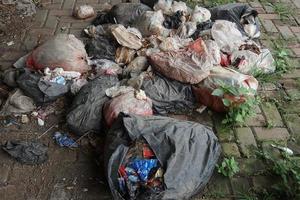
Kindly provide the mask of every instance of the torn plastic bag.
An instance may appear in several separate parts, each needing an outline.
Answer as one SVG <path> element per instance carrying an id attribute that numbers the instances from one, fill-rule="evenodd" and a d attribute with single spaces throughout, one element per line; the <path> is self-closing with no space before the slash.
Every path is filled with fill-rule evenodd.
<path id="1" fill-rule="evenodd" d="M 153 10 L 156 11 L 162 10 L 163 14 L 167 14 L 168 15 L 172 14 L 172 10 L 171 12 L 173 0 L 158 0 L 153 7 Z"/>
<path id="2" fill-rule="evenodd" d="M 24 95 L 22 91 L 19 89 L 18 89 L 11 93 L 2 107 L 0 113 L 1 116 L 4 116 L 13 114 L 17 114 L 28 113 L 36 109 L 36 106 L 33 100 L 29 97 Z"/>
<path id="3" fill-rule="evenodd" d="M 205 43 L 200 38 L 193 42 L 185 49 L 180 50 L 176 51 L 170 51 L 166 52 L 154 53 L 149 56 L 149 60 L 151 65 L 156 71 L 169 78 L 185 83 L 189 83 L 194 84 L 198 83 L 208 76 L 210 68 L 213 66 L 213 61 L 210 54 L 207 49 Z"/>
<path id="4" fill-rule="evenodd" d="M 3 83 L 4 83 L 9 86 L 12 87 L 16 87 L 18 86 L 16 81 L 20 74 L 23 70 L 18 69 L 14 68 L 9 68 L 3 72 L 2 79 Z"/>
<path id="5" fill-rule="evenodd" d="M 95 12 L 93 7 L 89 5 L 80 5 L 82 6 L 77 6 L 74 10 L 73 12 L 73 16 L 79 19 L 84 19 L 92 17 L 95 15 Z"/>
<path id="6" fill-rule="evenodd" d="M 229 68 L 224 68 L 219 66 L 214 68 L 210 71 L 210 75 L 204 80 L 196 86 L 193 86 L 193 91 L 197 101 L 204 105 L 209 107 L 215 111 L 219 112 L 223 112 L 227 111 L 227 107 L 223 103 L 221 98 L 217 96 L 212 95 L 212 92 L 220 86 L 220 83 L 235 87 L 242 87 L 256 91 L 258 87 L 258 81 L 252 76 L 242 74 L 234 70 Z M 243 97 L 236 97 L 230 94 L 228 96 L 227 93 L 225 98 L 234 101 L 237 103 L 242 103 L 239 101 L 243 101 Z M 253 93 L 248 95 L 254 95 Z"/>
<path id="7" fill-rule="evenodd" d="M 113 98 L 126 93 L 130 92 L 134 92 L 134 88 L 130 86 L 114 86 L 112 87 L 108 89 L 107 88 L 105 92 L 107 96 Z"/>
<path id="8" fill-rule="evenodd" d="M 196 5 L 194 9 L 191 17 L 191 21 L 196 23 L 199 24 L 207 21 L 211 18 L 211 14 L 209 10 L 205 8 L 201 7 L 197 5 Z"/>
<path id="9" fill-rule="evenodd" d="M 105 95 L 105 90 L 112 87 L 118 83 L 117 77 L 113 76 L 100 76 L 91 81 L 87 84 L 82 87 L 77 95 L 74 99 L 71 107 L 67 115 L 66 120 L 68 125 L 73 132 L 79 135 L 82 135 L 88 132 L 94 132 L 98 134 L 100 133 L 102 126 L 101 121 L 102 123 L 102 108 L 104 103 L 110 99 Z"/>
<path id="10" fill-rule="evenodd" d="M 174 37 L 170 37 L 164 38 L 159 46 L 159 48 L 163 51 L 175 51 L 185 47 L 189 45 L 193 40 L 189 38 L 183 39 L 182 37 L 182 39 L 177 36 L 172 36 Z"/>
<path id="11" fill-rule="evenodd" d="M 138 17 L 133 25 L 133 27 L 137 28 L 142 34 L 144 38 L 152 35 L 158 35 L 166 37 L 170 36 L 169 35 L 171 30 L 168 29 L 163 26 L 164 18 L 163 14 L 161 10 L 157 10 L 159 11 L 147 11 L 143 13 L 144 14 L 139 17 Z"/>
<path id="12" fill-rule="evenodd" d="M 219 65 L 221 61 L 221 52 L 219 47 L 215 41 L 211 40 L 205 40 L 205 43 L 207 47 L 208 51 L 209 52 L 210 52 L 213 62 L 213 65 Z"/>
<path id="13" fill-rule="evenodd" d="M 230 3 L 232 4 L 228 4 L 215 7 L 211 9 L 210 10 L 211 14 L 211 18 L 213 21 L 220 20 L 225 20 L 233 22 L 236 24 L 239 31 L 246 35 L 247 35 L 252 38 L 258 38 L 260 35 L 260 26 L 258 18 L 258 12 L 247 4 L 239 3 Z"/>
<path id="14" fill-rule="evenodd" d="M 84 30 L 84 33 L 88 35 L 88 36 L 92 38 L 96 38 L 100 36 L 108 36 L 108 38 L 111 34 L 111 28 L 110 30 L 111 24 L 104 24 L 102 25 L 96 25 L 98 26 L 91 25 L 87 26 Z"/>
<path id="15" fill-rule="evenodd" d="M 179 111 L 191 110 L 196 107 L 196 100 L 193 94 L 192 89 L 190 85 L 181 83 L 175 80 L 171 80 L 163 76 L 157 74 L 152 77 L 145 77 L 141 89 L 143 89 L 148 97 L 151 98 L 153 105 L 153 109 L 155 113 L 160 114 L 175 113 Z"/>
<path id="16" fill-rule="evenodd" d="M 114 199 L 123 199 L 120 193 L 118 181 L 118 171 L 121 164 L 122 164 L 130 145 L 138 139 L 145 139 L 154 153 L 162 167 L 165 171 L 164 176 L 164 182 L 165 190 L 161 193 L 159 198 L 154 198 L 151 193 L 142 197 L 137 196 L 137 199 L 188 199 L 192 196 L 202 191 L 205 186 L 208 182 L 212 174 L 219 157 L 221 149 L 217 138 L 214 134 L 211 128 L 198 123 L 187 121 L 182 121 L 172 118 L 157 116 L 151 116 L 145 117 L 134 115 L 127 115 L 121 114 L 108 133 L 105 147 L 105 165 L 107 168 L 107 179 Z"/>
<path id="17" fill-rule="evenodd" d="M 121 64 L 128 64 L 133 61 L 134 57 L 135 57 L 136 51 L 132 49 L 126 48 L 128 47 L 119 47 L 116 52 L 116 54 L 115 59 L 116 63 Z"/>
<path id="18" fill-rule="evenodd" d="M 32 73 L 26 70 L 17 80 L 20 89 L 28 96 L 33 98 L 35 102 L 39 104 L 51 102 L 62 96 L 66 93 L 68 92 L 69 88 L 68 84 L 66 85 L 57 84 L 57 83 L 44 80 L 41 80 L 42 76 L 38 74 Z"/>
<path id="19" fill-rule="evenodd" d="M 105 120 L 107 125 L 110 127 L 121 112 L 127 114 L 134 114 L 144 116 L 148 116 L 153 115 L 152 107 L 152 103 L 151 99 L 146 97 L 146 99 L 138 99 L 135 97 L 135 93 L 136 92 L 133 91 L 126 93 L 113 98 L 104 104 L 104 108 L 103 108 Z"/>
<path id="20" fill-rule="evenodd" d="M 76 94 L 79 92 L 82 87 L 88 83 L 89 82 L 85 79 L 76 79 L 71 85 L 70 89 L 71 93 L 75 95 Z"/>
<path id="21" fill-rule="evenodd" d="M 44 163 L 48 158 L 48 153 L 47 155 L 48 148 L 45 144 L 35 141 L 7 141 L 2 147 L 3 150 L 13 157 L 19 162 L 23 164 L 31 165 L 40 164 Z"/>
<path id="22" fill-rule="evenodd" d="M 112 34 L 119 44 L 128 48 L 137 50 L 141 48 L 143 44 L 142 43 L 141 38 L 142 40 L 142 36 L 141 34 L 137 29 L 133 28 L 127 28 L 127 29 L 122 25 L 116 25 L 111 28 L 111 30 Z"/>
<path id="23" fill-rule="evenodd" d="M 141 3 L 120 3 L 118 4 L 113 6 L 109 12 L 104 14 L 100 13 L 97 17 L 92 23 L 95 25 L 110 23 L 115 24 L 121 24 L 125 26 L 130 26 L 133 22 L 135 20 L 145 12 L 147 11 L 151 11 L 152 9 L 146 5 Z"/>
<path id="24" fill-rule="evenodd" d="M 259 55 L 249 50 L 245 50 L 237 51 L 233 52 L 231 56 L 230 55 L 231 62 L 234 66 L 238 68 L 242 73 L 246 74 L 250 74 L 259 71 L 263 73 L 272 73 L 274 72 L 276 68 L 274 59 L 272 56 L 271 52 L 267 49 L 261 49 L 261 51 Z"/>
<path id="25" fill-rule="evenodd" d="M 210 20 L 207 21 L 202 23 L 201 23 L 197 25 L 197 28 L 194 33 L 191 37 L 195 40 L 206 35 L 211 35 L 211 33 L 210 29 L 212 28 L 213 24 L 214 23 Z"/>
<path id="26" fill-rule="evenodd" d="M 188 8 L 185 2 L 181 1 L 173 1 L 171 8 L 172 15 L 173 14 L 174 14 L 178 12 L 182 12 L 185 17 L 188 13 Z"/>
<path id="27" fill-rule="evenodd" d="M 176 32 L 176 36 L 177 35 L 181 38 L 188 38 L 192 36 L 195 32 L 197 30 L 197 26 L 195 22 L 185 22 L 187 23 L 182 23 L 179 27 Z"/>
<path id="28" fill-rule="evenodd" d="M 27 67 L 34 69 L 43 69 L 47 67 L 53 69 L 57 67 L 60 67 L 67 71 L 87 72 L 90 68 L 87 63 L 87 54 L 83 43 L 79 40 L 72 34 L 59 34 L 52 38 L 47 41 L 32 51 L 28 57 L 26 63 Z"/>
<path id="29" fill-rule="evenodd" d="M 125 67 L 123 71 L 123 75 L 127 76 L 130 75 L 131 77 L 138 76 L 139 74 L 147 69 L 149 65 L 146 57 L 142 56 L 139 56 L 137 57 Z"/>
<path id="30" fill-rule="evenodd" d="M 122 74 L 122 69 L 119 65 L 114 62 L 110 60 L 104 59 L 94 59 L 87 62 L 91 65 L 97 66 L 95 68 L 95 70 L 97 75 L 115 75 Z"/>
<path id="31" fill-rule="evenodd" d="M 215 40 L 219 47 L 223 52 L 230 53 L 238 49 L 247 38 L 244 36 L 242 34 L 237 28 L 236 24 L 232 22 L 223 20 L 217 20 L 213 25 L 211 31 L 212 38 Z"/>
<path id="32" fill-rule="evenodd" d="M 166 16 L 164 22 L 163 21 L 163 26 L 168 29 L 178 29 L 181 24 L 181 23 L 185 21 L 185 19 L 183 11 L 179 11 L 175 12 L 173 15 L 169 16 Z"/>
<path id="33" fill-rule="evenodd" d="M 86 47 L 88 55 L 94 59 L 105 59 L 114 60 L 116 50 L 116 46 L 117 46 L 116 42 L 109 38 L 110 37 L 103 36 L 99 36 L 95 38 L 94 37 L 91 41 L 90 39 L 86 45 Z"/>

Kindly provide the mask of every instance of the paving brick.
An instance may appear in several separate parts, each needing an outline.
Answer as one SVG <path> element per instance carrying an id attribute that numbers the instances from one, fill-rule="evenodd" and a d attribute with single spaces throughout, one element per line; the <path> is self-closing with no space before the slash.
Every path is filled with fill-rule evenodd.
<path id="1" fill-rule="evenodd" d="M 291 102 L 286 102 L 279 107 L 283 112 L 289 114 L 300 113 L 300 101 L 289 101 Z"/>
<path id="2" fill-rule="evenodd" d="M 53 9 L 49 11 L 49 16 L 71 16 L 73 11 L 71 10 L 73 9 L 63 9 L 65 10 L 57 9 Z"/>
<path id="3" fill-rule="evenodd" d="M 300 26 L 292 26 L 289 28 L 293 31 L 292 32 L 296 33 L 300 33 Z"/>
<path id="4" fill-rule="evenodd" d="M 9 49 L 11 50 L 4 49 L 0 49 L 0 52 L 2 51 L 3 53 L 1 56 L 1 52 L 0 55 L 0 61 L 15 61 L 22 56 L 23 56 L 27 53 L 26 52 L 18 50 L 19 49 Z"/>
<path id="5" fill-rule="evenodd" d="M 239 177 L 235 177 L 231 178 L 231 183 L 233 191 L 233 193 L 237 196 L 248 191 L 250 187 L 249 180 L 248 182 L 247 178 Z"/>
<path id="6" fill-rule="evenodd" d="M 238 142 L 240 145 L 242 154 L 246 156 L 246 157 L 250 157 L 253 153 L 253 150 L 258 147 L 257 146 L 256 141 L 252 132 L 250 128 L 237 128 L 236 130 L 236 134 Z"/>
<path id="7" fill-rule="evenodd" d="M 277 109 L 276 105 L 273 103 L 267 102 L 265 102 L 261 104 L 262 110 L 266 118 L 269 125 L 274 126 L 283 126 L 283 124 L 281 116 L 278 110 Z"/>
<path id="8" fill-rule="evenodd" d="M 0 164 L 0 188 L 1 186 L 1 185 L 5 184 L 8 180 L 9 173 L 11 168 L 10 166 L 6 164 L 2 164 L 1 166 Z"/>
<path id="9" fill-rule="evenodd" d="M 268 33 L 269 32 L 274 32 L 272 33 L 277 32 L 278 32 L 274 24 L 271 20 L 263 20 L 262 18 L 262 24 Z"/>
<path id="10" fill-rule="evenodd" d="M 291 50 L 295 53 L 296 57 L 300 57 L 300 48 L 294 48 Z"/>
<path id="11" fill-rule="evenodd" d="M 282 75 L 282 77 L 287 79 L 294 78 L 299 78 L 300 76 L 300 69 L 297 69 L 293 70 L 287 73 Z"/>
<path id="12" fill-rule="evenodd" d="M 240 170 L 238 174 L 242 176 L 251 176 L 262 173 L 266 171 L 266 167 L 263 162 L 262 160 L 255 158 L 249 158 L 245 159 L 245 158 L 243 159 L 238 159 L 239 166 Z"/>
<path id="13" fill-rule="evenodd" d="M 287 90 L 286 91 L 287 95 L 288 94 L 292 101 L 295 100 L 300 100 L 300 90 L 298 89 L 289 89 Z"/>
<path id="14" fill-rule="evenodd" d="M 263 176 L 259 175 L 261 176 L 256 176 L 252 178 L 252 182 L 255 190 L 259 190 L 258 191 L 262 189 L 263 188 L 271 188 L 276 182 L 274 177 Z"/>
<path id="15" fill-rule="evenodd" d="M 14 62 L 12 61 L 3 61 L 1 62 L 0 63 L 0 70 L 3 71 L 11 67 L 12 67 L 12 66 Z"/>
<path id="16" fill-rule="evenodd" d="M 259 7 L 263 7 L 260 2 L 256 1 L 253 1 L 249 3 L 252 7 L 256 8 Z"/>
<path id="17" fill-rule="evenodd" d="M 277 88 L 275 84 L 271 83 L 262 83 L 259 85 L 259 89 L 257 90 L 263 90 L 266 91 L 264 90 L 270 91 L 278 89 Z"/>
<path id="18" fill-rule="evenodd" d="M 277 28 L 280 32 L 282 34 L 283 38 L 287 40 L 288 39 L 295 37 L 291 30 L 290 30 L 288 26 L 277 26 Z"/>
<path id="19" fill-rule="evenodd" d="M 64 33 L 69 33 L 70 27 L 71 27 L 71 23 L 63 22 L 59 22 L 57 26 L 55 34 Z"/>
<path id="20" fill-rule="evenodd" d="M 290 0 L 297 6 L 295 7 L 300 8 L 300 1 L 298 0 Z"/>
<path id="21" fill-rule="evenodd" d="M 236 143 L 224 143 L 220 144 L 222 145 L 224 155 L 228 157 L 232 156 L 236 157 L 240 157 L 240 153 L 238 147 Z"/>
<path id="22" fill-rule="evenodd" d="M 254 129 L 258 140 L 263 141 L 286 141 L 290 136 L 287 129 L 285 128 L 270 128 L 270 129 L 259 127 L 255 127 Z"/>
<path id="23" fill-rule="evenodd" d="M 245 124 L 248 126 L 264 126 L 266 125 L 266 121 L 263 115 L 261 114 L 256 114 L 256 115 L 250 118 L 246 119 Z"/>
<path id="24" fill-rule="evenodd" d="M 44 25 L 45 28 L 54 29 L 54 32 L 58 23 L 58 19 L 57 17 L 52 15 L 48 15 L 47 19 Z"/>
<path id="25" fill-rule="evenodd" d="M 38 9 L 36 15 L 35 19 L 34 17 L 35 24 L 36 26 L 41 27 L 42 27 L 46 20 L 48 12 L 48 10 L 42 9 L 44 10 Z"/>
<path id="26" fill-rule="evenodd" d="M 273 7 L 268 5 L 264 5 L 264 8 L 267 13 L 274 13 L 274 11 Z"/>
<path id="27" fill-rule="evenodd" d="M 283 88 L 287 90 L 290 89 L 294 89 L 298 87 L 300 87 L 300 81 L 298 81 L 294 79 L 281 79 L 283 80 L 279 80 L 279 81 Z"/>
<path id="28" fill-rule="evenodd" d="M 279 15 L 275 14 L 259 14 L 259 18 L 265 20 L 267 20 L 280 19 Z"/>
<path id="29" fill-rule="evenodd" d="M 221 174 L 217 174 L 213 181 L 208 185 L 209 191 L 207 195 L 207 196 L 224 195 L 223 197 L 224 197 L 229 194 L 231 194 L 230 184 L 229 179 L 225 177 L 220 175 Z"/>
<path id="30" fill-rule="evenodd" d="M 300 145 L 300 119 L 299 115 L 295 114 L 288 114 L 284 115 L 284 116 L 287 126 L 291 132 L 292 136 L 296 141 L 297 144 Z"/>
<path id="31" fill-rule="evenodd" d="M 63 7 L 61 8 L 65 9 L 69 9 L 73 10 L 75 3 L 76 0 L 64 0 Z"/>

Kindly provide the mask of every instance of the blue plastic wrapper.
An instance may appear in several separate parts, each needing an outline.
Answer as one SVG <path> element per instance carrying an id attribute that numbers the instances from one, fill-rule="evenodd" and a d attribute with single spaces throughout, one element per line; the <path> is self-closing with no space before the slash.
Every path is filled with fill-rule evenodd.
<path id="1" fill-rule="evenodd" d="M 148 179 L 149 174 L 151 170 L 152 169 L 158 166 L 158 160 L 156 159 L 135 159 L 134 161 L 129 164 L 129 167 L 134 169 L 137 173 L 138 174 L 140 179 L 144 182 L 146 182 Z"/>
<path id="2" fill-rule="evenodd" d="M 53 139 L 55 139 L 58 145 L 59 143 L 59 146 L 64 147 L 78 147 L 78 144 L 74 141 L 76 140 L 74 140 L 66 135 L 67 134 L 62 134 L 59 132 L 55 132 Z"/>
<path id="3" fill-rule="evenodd" d="M 54 82 L 61 85 L 65 85 L 66 83 L 66 81 L 64 77 L 62 76 L 58 76 L 54 78 L 50 81 L 53 82 Z"/>

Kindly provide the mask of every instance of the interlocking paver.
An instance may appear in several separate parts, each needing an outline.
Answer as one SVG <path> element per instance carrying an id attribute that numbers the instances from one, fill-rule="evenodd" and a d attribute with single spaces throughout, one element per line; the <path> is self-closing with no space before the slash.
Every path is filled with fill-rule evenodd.
<path id="1" fill-rule="evenodd" d="M 236 130 L 236 134 L 238 142 L 240 145 L 242 154 L 248 157 L 253 153 L 254 148 L 258 148 L 257 147 L 256 141 L 252 132 L 250 128 L 244 127 L 246 128 L 237 128 Z"/>
<path id="2" fill-rule="evenodd" d="M 271 128 L 255 127 L 254 129 L 258 140 L 263 141 L 286 141 L 290 136 L 287 129 L 285 128 Z"/>

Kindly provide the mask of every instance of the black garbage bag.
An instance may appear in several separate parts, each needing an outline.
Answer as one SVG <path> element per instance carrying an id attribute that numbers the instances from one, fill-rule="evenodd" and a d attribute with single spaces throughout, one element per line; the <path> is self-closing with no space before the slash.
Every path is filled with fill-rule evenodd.
<path id="1" fill-rule="evenodd" d="M 153 6 L 159 1 L 157 0 L 140 0 L 140 2 L 150 7 L 151 8 L 155 7 Z"/>
<path id="2" fill-rule="evenodd" d="M 184 15 L 183 11 L 177 11 L 177 12 L 170 16 L 166 16 L 165 19 L 164 23 L 163 21 L 163 26 L 168 29 L 178 29 L 182 22 L 182 20 L 181 20 Z"/>
<path id="3" fill-rule="evenodd" d="M 196 106 L 196 101 L 192 91 L 191 85 L 186 84 L 173 80 L 167 78 L 159 74 L 155 74 L 152 78 L 145 78 L 142 85 L 141 89 L 145 91 L 146 95 L 152 100 L 154 113 L 161 114 L 173 113 L 189 109 L 194 109 Z"/>
<path id="4" fill-rule="evenodd" d="M 195 122 L 177 120 L 172 118 L 157 116 L 144 117 L 135 115 L 128 115 L 120 114 L 118 119 L 108 133 L 105 148 L 105 165 L 107 169 L 108 182 L 114 199 L 123 199 L 119 192 L 118 177 L 118 171 L 120 166 L 123 162 L 130 145 L 137 139 L 145 139 L 153 151 L 164 171 L 164 181 L 165 189 L 161 197 L 150 199 L 187 199 L 201 191 L 208 182 L 212 174 L 220 154 L 220 145 L 211 128 Z M 150 198 L 138 197 L 135 199 L 148 199 Z"/>
<path id="5" fill-rule="evenodd" d="M 23 164 L 33 165 L 38 164 L 44 163 L 48 158 L 48 153 L 47 155 L 48 147 L 44 144 L 39 142 L 31 141 L 7 141 L 2 147 L 3 150 L 13 157 L 19 162 Z"/>
<path id="6" fill-rule="evenodd" d="M 115 58 L 115 53 L 117 48 L 117 44 L 115 41 L 108 37 L 104 36 L 97 36 L 97 37 L 92 39 L 88 41 L 85 47 L 87 51 L 89 57 L 93 57 L 95 59 L 105 59 L 114 60 Z"/>
<path id="7" fill-rule="evenodd" d="M 54 101 L 65 94 L 69 91 L 69 84 L 64 85 L 44 80 L 41 80 L 42 75 L 35 73 L 33 73 L 27 70 L 25 70 L 25 71 L 22 75 L 21 74 L 17 80 L 18 85 L 25 94 L 30 97 L 38 104 L 46 103 Z"/>
<path id="8" fill-rule="evenodd" d="M 210 30 L 212 28 L 213 24 L 214 23 L 210 20 L 209 20 L 205 22 L 203 22 L 197 25 L 197 28 L 193 35 L 191 37 L 195 40 L 199 38 L 200 37 L 202 37 L 204 32 L 202 31 Z"/>
<path id="9" fill-rule="evenodd" d="M 146 5 L 145 5 L 141 3 L 120 3 L 118 4 L 113 6 L 109 12 L 107 13 L 101 13 L 96 17 L 92 23 L 95 25 L 110 23 L 115 24 L 115 23 L 119 24 L 123 24 L 124 26 L 128 26 L 132 25 L 133 21 L 147 11 L 151 11 L 152 9 Z"/>
<path id="10" fill-rule="evenodd" d="M 92 132 L 99 133 L 102 126 L 102 108 L 104 103 L 110 99 L 105 95 L 105 90 L 116 85 L 118 81 L 117 77 L 113 76 L 100 76 L 90 82 L 82 87 L 77 95 L 74 99 L 71 106 L 70 110 L 67 115 L 66 119 L 68 125 L 72 131 L 79 135 L 82 135 L 88 132 Z"/>
<path id="11" fill-rule="evenodd" d="M 260 26 L 259 21 L 257 17 L 258 16 L 258 12 L 247 4 L 239 3 L 232 3 L 230 4 L 223 5 L 215 7 L 214 7 L 210 9 L 211 15 L 211 19 L 212 21 L 221 20 L 225 20 L 230 21 L 236 23 L 239 30 L 243 33 L 247 35 L 251 36 L 255 38 L 260 35 Z M 245 32 L 245 26 L 247 26 L 251 25 L 256 29 L 251 33 L 247 32 L 247 27 Z"/>

